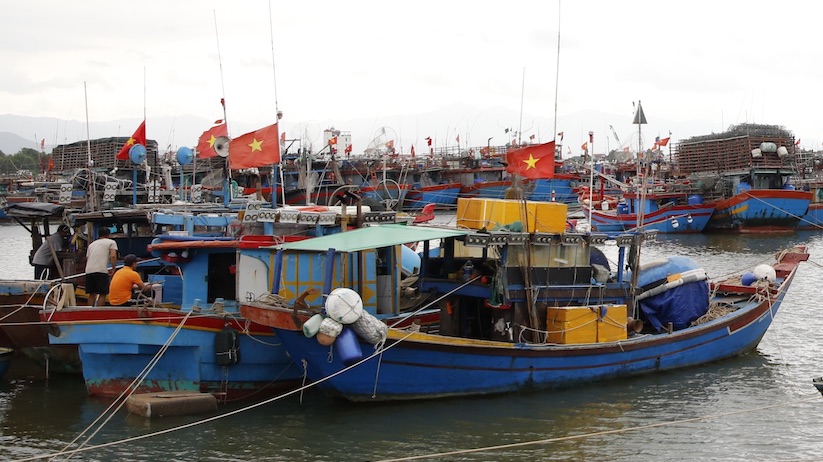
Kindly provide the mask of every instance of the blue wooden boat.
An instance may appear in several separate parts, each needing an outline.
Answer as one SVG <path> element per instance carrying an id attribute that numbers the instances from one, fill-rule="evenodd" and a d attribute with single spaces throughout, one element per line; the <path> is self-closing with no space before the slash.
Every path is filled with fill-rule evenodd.
<path id="1" fill-rule="evenodd" d="M 222 399 L 239 399 L 263 393 L 274 393 L 295 384 L 303 372 L 294 364 L 271 329 L 243 318 L 239 311 L 239 304 L 268 294 L 256 289 L 256 282 L 265 275 L 263 261 L 243 260 L 245 271 L 239 278 L 237 248 L 251 249 L 340 231 L 349 220 L 381 221 L 386 213 L 378 213 L 356 218 L 356 207 L 350 207 L 344 216 L 340 210 L 320 211 L 318 207 L 299 207 L 265 208 L 256 203 L 247 206 L 240 220 L 237 213 L 152 212 L 151 222 L 155 228 L 167 230 L 164 234 L 157 235 L 147 247 L 153 259 L 144 261 L 148 268 L 166 268 L 147 270 L 142 280 L 159 286 L 153 298 L 140 300 L 135 306 L 69 306 L 41 311 L 41 320 L 52 326 L 51 345 L 77 345 L 87 390 L 92 395 L 115 397 L 128 390 L 151 392 L 184 390 L 210 392 Z"/>
<path id="2" fill-rule="evenodd" d="M 639 220 L 641 229 L 669 234 L 692 233 L 702 233 L 714 210 L 714 205 L 704 204 L 702 198 L 698 195 L 687 196 L 682 193 L 652 193 L 641 196 L 633 192 L 624 194 L 621 202 L 605 201 L 585 201 L 581 195 L 580 205 L 585 215 L 591 217 L 591 226 L 593 231 L 612 233 L 637 229 Z"/>
<path id="3" fill-rule="evenodd" d="M 714 211 L 706 226 L 706 231 L 731 231 L 745 233 L 760 233 L 791 232 L 795 231 L 808 211 L 812 197 L 811 193 L 806 191 L 790 189 L 744 189 L 729 198 L 716 202 Z"/>
<path id="4" fill-rule="evenodd" d="M 818 230 L 823 229 L 823 186 L 818 181 L 814 181 L 802 183 L 802 189 L 812 192 L 812 198 L 807 211 L 801 218 L 796 229 L 801 230 Z"/>
<path id="5" fill-rule="evenodd" d="M 445 183 L 443 184 L 427 185 L 413 184 L 411 189 L 406 195 L 403 207 L 404 210 L 416 211 L 421 210 L 428 204 L 434 204 L 439 208 L 452 208 L 456 207 L 458 196 L 462 187 L 461 183 Z"/>
<path id="6" fill-rule="evenodd" d="M 793 133 L 780 125 L 740 124 L 731 127 L 725 132 L 689 138 L 678 143 L 675 150 L 678 169 L 681 175 L 688 175 L 692 184 L 700 191 L 706 204 L 713 204 L 715 209 L 704 230 L 749 233 L 794 232 L 807 210 L 812 199 L 812 192 L 795 190 L 791 181 L 798 173 L 792 160 L 795 154 L 796 146 Z"/>
<path id="7" fill-rule="evenodd" d="M 273 327 L 294 361 L 305 366 L 308 377 L 328 394 L 354 401 L 410 400 L 487 394 L 560 387 L 687 367 L 731 357 L 755 348 L 771 323 L 791 283 L 799 263 L 809 257 L 803 245 L 779 253 L 775 263 L 721 282 L 707 283 L 705 272 L 683 256 L 639 265 L 639 250 L 644 234 L 628 233 L 615 238 L 620 250 L 616 273 L 602 267 L 609 264 L 592 249 L 606 237 L 595 234 L 562 234 L 494 232 L 387 225 L 270 248 L 272 290 L 288 301 L 298 288 L 315 287 L 330 295 L 309 309 L 287 309 L 258 302 L 242 303 L 241 314 L 255 322 Z M 419 306 L 414 312 L 434 306 L 440 310 L 439 324 L 433 329 L 389 327 L 375 335 L 361 324 L 370 325 L 370 315 L 398 311 L 398 302 L 405 296 L 396 274 L 390 273 L 383 286 L 376 285 L 398 247 L 409 241 L 422 240 L 428 256 L 428 239 L 440 239 L 443 257 L 422 260 L 417 289 L 421 293 L 437 293 L 436 304 Z M 304 329 L 309 318 L 320 312 L 343 326 L 330 343 L 328 336 L 313 338 Z M 362 295 L 362 303 L 351 298 L 343 305 L 332 294 L 349 288 Z M 360 307 L 360 314 L 353 323 L 349 311 L 341 315 L 340 307 Z M 317 262 L 310 272 L 302 273 L 309 261 Z M 627 261 L 635 271 L 624 271 Z"/>

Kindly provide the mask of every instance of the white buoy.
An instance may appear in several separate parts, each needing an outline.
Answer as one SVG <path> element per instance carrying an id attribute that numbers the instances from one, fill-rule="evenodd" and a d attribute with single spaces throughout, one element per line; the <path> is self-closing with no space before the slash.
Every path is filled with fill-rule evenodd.
<path id="1" fill-rule="evenodd" d="M 351 289 L 345 288 L 337 288 L 332 291 L 327 298 L 325 305 L 326 312 L 329 317 L 343 324 L 350 324 L 359 319 L 363 312 L 363 303 L 361 298 L 358 293 Z"/>
<path id="2" fill-rule="evenodd" d="M 775 282 L 776 278 L 776 274 L 775 270 L 772 266 L 765 264 L 760 264 L 753 269 L 753 273 L 758 280 L 767 280 L 770 282 Z"/>

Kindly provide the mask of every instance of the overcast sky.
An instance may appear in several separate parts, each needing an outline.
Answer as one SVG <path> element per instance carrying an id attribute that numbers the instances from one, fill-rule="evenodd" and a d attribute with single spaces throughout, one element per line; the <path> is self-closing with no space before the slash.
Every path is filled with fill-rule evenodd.
<path id="1" fill-rule="evenodd" d="M 603 137 L 609 124 L 631 131 L 632 101 L 641 100 L 650 124 L 642 130 L 682 138 L 722 130 L 733 123 L 752 122 L 785 125 L 807 148 L 821 148 L 823 128 L 817 115 L 823 105 L 820 24 L 823 19 L 823 3 L 806 1 L 611 1 L 605 0 L 473 1 L 284 1 L 146 0 L 139 2 L 103 1 L 0 1 L 0 113 L 85 120 L 84 81 L 88 96 L 88 116 L 92 122 L 126 118 L 192 115 L 213 119 L 224 118 L 219 98 L 226 97 L 227 119 L 262 127 L 274 122 L 277 108 L 284 112 L 283 123 L 364 119 L 388 126 L 399 115 L 428 113 L 453 104 L 469 104 L 481 110 L 505 108 L 538 115 L 554 123 L 557 100 L 557 130 L 574 131 L 574 143 L 590 129 Z M 602 115 L 570 128 L 567 120 L 583 110 Z M 496 133 L 470 133 L 479 145 Z M 543 127 L 539 141 L 549 141 L 554 127 Z M 560 31 L 559 76 L 557 80 L 558 26 Z"/>

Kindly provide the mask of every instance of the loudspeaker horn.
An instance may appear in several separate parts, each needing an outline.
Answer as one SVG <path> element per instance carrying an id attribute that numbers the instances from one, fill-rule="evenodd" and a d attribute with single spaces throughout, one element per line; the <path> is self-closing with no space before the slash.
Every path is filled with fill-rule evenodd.
<path id="1" fill-rule="evenodd" d="M 227 157 L 229 153 L 229 146 L 230 138 L 223 136 L 219 136 L 221 137 L 217 137 L 213 146 L 214 149 L 218 156 L 223 157 Z"/>

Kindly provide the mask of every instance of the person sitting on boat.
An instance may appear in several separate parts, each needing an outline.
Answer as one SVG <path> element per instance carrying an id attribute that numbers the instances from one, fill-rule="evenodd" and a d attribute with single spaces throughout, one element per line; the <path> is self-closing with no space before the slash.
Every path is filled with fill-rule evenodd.
<path id="1" fill-rule="evenodd" d="M 109 303 L 114 306 L 127 305 L 132 301 L 133 295 L 132 291 L 135 286 L 139 292 L 147 292 L 151 290 L 151 285 L 145 284 L 139 274 L 135 271 L 138 262 L 137 257 L 133 254 L 129 254 L 124 257 L 124 266 L 113 274 L 109 288 Z"/>
<path id="2" fill-rule="evenodd" d="M 100 305 L 105 305 L 106 298 L 109 292 L 109 286 L 110 282 L 109 277 L 116 267 L 118 246 L 116 242 L 109 237 L 111 230 L 107 227 L 102 227 L 98 232 L 98 239 L 91 243 L 87 249 L 87 257 L 85 269 L 86 277 L 86 290 L 88 293 L 88 306 L 96 306 L 99 300 Z M 108 267 L 111 262 L 111 268 Z"/>
<path id="3" fill-rule="evenodd" d="M 59 263 L 56 258 L 56 253 L 68 247 L 68 238 L 70 235 L 70 229 L 66 224 L 62 224 L 58 227 L 57 232 L 47 237 L 32 257 L 32 264 L 34 267 L 34 277 L 38 280 L 50 279 L 52 275 L 52 268 Z"/>

